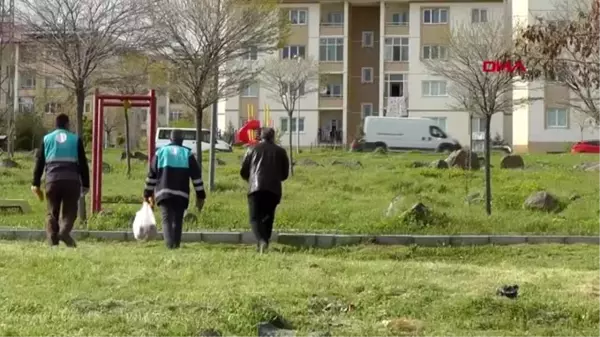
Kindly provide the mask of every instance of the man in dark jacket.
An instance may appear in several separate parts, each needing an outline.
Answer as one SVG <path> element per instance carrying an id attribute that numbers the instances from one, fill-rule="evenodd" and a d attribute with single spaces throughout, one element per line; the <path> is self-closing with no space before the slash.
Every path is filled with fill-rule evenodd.
<path id="1" fill-rule="evenodd" d="M 164 238 L 167 248 L 175 249 L 180 247 L 184 214 L 189 204 L 189 181 L 192 180 L 196 196 L 196 205 L 198 212 L 202 210 L 206 196 L 202 179 L 200 166 L 189 148 L 183 146 L 183 134 L 181 130 L 173 130 L 170 137 L 171 143 L 158 149 L 151 165 L 146 181 L 146 187 L 144 193 L 144 199 L 152 205 L 156 203 L 161 209 Z"/>
<path id="2" fill-rule="evenodd" d="M 69 131 L 69 119 L 67 115 L 61 114 L 56 117 L 56 130 L 46 135 L 43 140 L 37 155 L 37 160 L 35 165 L 31 190 L 41 196 L 40 188 L 42 176 L 45 168 L 47 209 L 47 220 L 46 229 L 48 241 L 51 246 L 59 245 L 59 240 L 64 242 L 69 247 L 76 247 L 76 244 L 70 234 L 77 216 L 79 199 L 88 192 L 90 184 L 89 169 L 84 147 L 81 139 L 75 134 Z M 62 226 L 59 226 L 59 220 L 62 205 Z"/>
<path id="3" fill-rule="evenodd" d="M 248 195 L 249 215 L 252 230 L 258 242 L 258 249 L 262 253 L 267 249 L 272 232 L 276 207 L 280 203 L 282 194 L 282 182 L 288 178 L 289 172 L 289 160 L 286 151 L 281 147 L 274 143 L 275 131 L 271 128 L 263 128 L 260 133 L 261 142 L 249 149 L 244 158 L 240 172 L 241 177 L 249 183 Z"/>

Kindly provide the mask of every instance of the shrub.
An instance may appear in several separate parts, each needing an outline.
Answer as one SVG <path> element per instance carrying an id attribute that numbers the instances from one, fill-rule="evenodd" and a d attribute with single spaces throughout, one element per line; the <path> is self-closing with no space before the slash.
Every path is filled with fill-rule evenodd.
<path id="1" fill-rule="evenodd" d="M 44 127 L 42 119 L 34 113 L 23 113 L 18 115 L 15 121 L 15 150 L 20 151 L 30 151 L 38 147 L 47 131 Z"/>

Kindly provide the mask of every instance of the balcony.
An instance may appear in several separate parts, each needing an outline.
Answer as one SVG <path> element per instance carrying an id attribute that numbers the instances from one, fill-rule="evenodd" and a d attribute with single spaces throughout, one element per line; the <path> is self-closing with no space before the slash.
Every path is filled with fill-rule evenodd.
<path id="1" fill-rule="evenodd" d="M 344 3 L 334 3 L 332 4 L 321 4 L 320 33 L 321 36 L 344 36 Z"/>
<path id="2" fill-rule="evenodd" d="M 343 106 L 343 97 L 339 96 L 321 96 L 319 99 L 319 109 L 341 109 Z"/>

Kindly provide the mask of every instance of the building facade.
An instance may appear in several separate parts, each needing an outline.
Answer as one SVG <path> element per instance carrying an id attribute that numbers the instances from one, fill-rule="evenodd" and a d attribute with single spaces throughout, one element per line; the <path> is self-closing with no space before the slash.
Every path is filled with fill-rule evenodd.
<path id="1" fill-rule="evenodd" d="M 500 19 L 504 10 L 503 1 L 488 1 L 484 2 L 458 1 L 431 2 L 398 0 L 382 1 L 378 2 L 359 0 L 341 2 L 327 1 L 287 1 L 281 5 L 288 14 L 291 25 L 291 35 L 280 56 L 296 55 L 319 60 L 320 72 L 326 74 L 327 82 L 322 84 L 324 91 L 307 94 L 301 98 L 292 125 L 294 144 L 298 138 L 301 146 L 335 142 L 347 144 L 357 137 L 364 117 L 390 114 L 399 108 L 389 105 L 401 98 L 403 103 L 402 113 L 406 116 L 431 118 L 443 129 L 464 144 L 469 142 L 468 126 L 469 118 L 467 112 L 451 109 L 452 101 L 447 92 L 448 81 L 428 75 L 422 59 L 439 57 L 443 51 L 443 40 L 454 24 L 465 22 Z M 226 120 L 239 128 L 249 117 L 248 111 L 254 111 L 254 118 L 262 119 L 266 105 L 269 109 L 274 126 L 283 133 L 282 143 L 287 143 L 287 116 L 285 111 L 269 91 L 257 85 L 249 90 L 242 90 L 241 96 L 228 99 L 226 103 Z M 504 116 L 495 116 L 492 122 L 492 134 L 504 137 Z M 478 133 L 484 125 L 483 121 L 473 120 L 473 130 Z M 476 20 L 473 12 L 478 12 Z"/>

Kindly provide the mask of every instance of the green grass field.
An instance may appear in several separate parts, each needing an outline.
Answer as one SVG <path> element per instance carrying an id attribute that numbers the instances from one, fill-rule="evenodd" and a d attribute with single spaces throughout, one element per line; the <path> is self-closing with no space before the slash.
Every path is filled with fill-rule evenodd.
<path id="1" fill-rule="evenodd" d="M 493 157 L 493 217 L 486 217 L 481 200 L 470 205 L 465 202 L 466 195 L 483 192 L 483 170 L 472 173 L 456 170 L 442 170 L 410 167 L 414 161 L 432 162 L 443 155 L 409 153 L 399 154 L 347 153 L 322 150 L 306 151 L 299 157 L 295 176 L 285 183 L 283 201 L 277 214 L 276 229 L 280 231 L 291 231 L 355 233 L 428 233 L 445 234 L 468 233 L 533 233 L 595 235 L 599 233 L 598 216 L 599 172 L 586 172 L 572 166 L 600 160 L 597 155 L 556 154 L 552 155 L 524 155 L 526 170 L 501 170 L 499 166 L 500 156 Z M 238 177 L 241 149 L 233 153 L 217 155 L 225 164 L 217 167 L 217 191 L 209 195 L 205 208 L 197 223 L 186 223 L 186 230 L 247 230 L 246 184 Z M 104 230 L 129 228 L 131 216 L 139 209 L 146 169 L 144 163 L 135 160 L 131 180 L 125 177 L 125 163 L 119 160 L 120 150 L 105 153 L 105 159 L 114 169 L 104 176 L 104 207 L 108 212 L 89 221 L 89 228 Z M 33 160 L 29 154 L 18 155 L 17 161 L 23 166 L 19 169 L 0 169 L 0 198 L 21 198 L 29 200 L 35 212 L 27 215 L 1 215 L 0 226 L 15 227 L 43 228 L 45 205 L 36 201 L 29 190 Z M 402 196 L 395 209 L 400 213 L 419 201 L 431 208 L 436 217 L 430 226 L 421 226 L 395 216 L 385 216 L 388 205 L 398 195 Z M 560 213 L 548 214 L 524 210 L 521 205 L 529 194 L 539 190 L 546 190 L 556 195 L 566 207 Z M 330 164 L 335 160 L 344 162 L 361 161 L 362 169 Z M 307 165 L 308 157 L 323 166 Z M 569 200 L 574 193 L 581 197 L 573 201 Z"/>
<path id="2" fill-rule="evenodd" d="M 105 244 L 86 241 L 76 251 L 65 248 L 51 250 L 41 243 L 0 242 L 0 336 L 60 335 L 79 336 L 101 335 L 166 336 L 197 336 L 202 330 L 215 329 L 226 335 L 255 336 L 257 323 L 279 317 L 302 335 L 317 332 L 330 332 L 333 336 L 352 335 L 559 336 L 597 336 L 599 319 L 598 282 L 598 247 L 592 246 L 529 246 L 470 248 L 385 248 L 372 246 L 318 250 L 298 250 L 288 247 L 274 246 L 270 254 L 258 256 L 251 247 L 211 246 L 190 243 L 177 252 L 165 250 L 161 243 L 133 244 Z M 496 296 L 496 289 L 504 284 L 520 285 L 520 296 L 514 300 Z"/>

